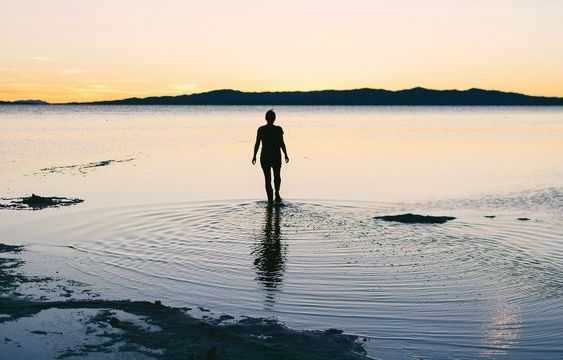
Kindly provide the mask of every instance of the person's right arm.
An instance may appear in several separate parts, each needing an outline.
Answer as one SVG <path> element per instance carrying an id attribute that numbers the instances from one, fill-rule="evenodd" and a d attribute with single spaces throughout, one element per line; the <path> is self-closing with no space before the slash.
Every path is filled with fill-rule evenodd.
<path id="1" fill-rule="evenodd" d="M 256 141 L 255 142 L 253 155 L 252 162 L 253 166 L 256 162 L 256 157 L 260 144 L 261 138 L 261 134 L 259 128 L 257 131 Z"/>

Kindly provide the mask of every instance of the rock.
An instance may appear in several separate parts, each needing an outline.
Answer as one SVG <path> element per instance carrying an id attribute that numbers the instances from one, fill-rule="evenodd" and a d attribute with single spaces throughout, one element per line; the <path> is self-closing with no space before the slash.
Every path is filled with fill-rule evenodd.
<path id="1" fill-rule="evenodd" d="M 529 221 L 530 219 L 531 218 L 521 217 L 519 218 L 517 218 L 517 220 L 524 221 Z"/>
<path id="2" fill-rule="evenodd" d="M 120 323 L 119 319 L 118 319 L 115 317 L 111 317 L 109 321 L 110 325 L 114 328 L 116 328 L 120 327 L 121 323 Z"/>
<path id="3" fill-rule="evenodd" d="M 57 203 L 56 198 L 52 197 L 42 197 L 32 193 L 31 197 L 26 197 L 22 198 L 21 203 L 22 203 L 29 206 L 30 207 L 36 208 L 40 208 L 52 206 L 56 204 Z"/>
<path id="4" fill-rule="evenodd" d="M 82 202 L 85 200 L 73 198 L 57 197 L 45 197 L 34 194 L 28 197 L 5 199 L 7 198 L 2 198 L 0 202 L 0 209 L 25 210 L 40 210 L 45 208 L 67 206 L 77 204 Z"/>
<path id="5" fill-rule="evenodd" d="M 226 314 L 222 314 L 221 316 L 220 314 L 219 320 L 221 321 L 225 321 L 234 319 L 234 317 L 230 315 Z"/>
<path id="6" fill-rule="evenodd" d="M 486 218 L 490 218 L 491 219 L 496 217 L 496 215 L 487 215 L 483 216 Z"/>
<path id="7" fill-rule="evenodd" d="M 407 213 L 407 214 L 394 215 L 378 216 L 373 219 L 378 219 L 386 221 L 392 221 L 411 224 L 417 223 L 424 224 L 441 224 L 451 220 L 457 219 L 455 217 L 445 216 L 436 216 L 422 215 Z"/>
<path id="8" fill-rule="evenodd" d="M 213 360 L 217 359 L 217 350 L 215 346 L 209 348 L 205 356 L 205 359 L 208 360 Z"/>

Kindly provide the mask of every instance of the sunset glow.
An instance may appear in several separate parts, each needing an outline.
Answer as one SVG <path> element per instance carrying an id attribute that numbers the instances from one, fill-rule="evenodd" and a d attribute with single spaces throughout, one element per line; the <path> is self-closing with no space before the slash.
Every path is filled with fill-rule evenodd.
<path id="1" fill-rule="evenodd" d="M 420 86 L 437 89 L 464 89 L 475 87 L 546 96 L 563 96 L 563 3 L 557 0 L 448 1 L 444 0 L 416 1 L 253 1 L 150 1 L 146 0 L 38 1 L 4 2 L 0 7 L 0 100 L 41 99 L 52 102 L 83 101 L 164 95 L 176 95 L 227 88 L 249 91 L 314 90 L 319 89 L 382 88 L 394 90 Z"/>

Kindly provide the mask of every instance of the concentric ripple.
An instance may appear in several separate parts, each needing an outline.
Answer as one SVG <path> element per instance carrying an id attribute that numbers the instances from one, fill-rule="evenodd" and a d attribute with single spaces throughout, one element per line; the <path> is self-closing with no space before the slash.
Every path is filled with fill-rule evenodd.
<path id="1" fill-rule="evenodd" d="M 563 352 L 563 308 L 563 260 L 560 242 L 562 233 L 558 216 L 549 215 L 529 221 L 518 221 L 513 213 L 496 209 L 497 218 L 483 218 L 484 212 L 426 210 L 459 217 L 455 221 L 440 225 L 408 225 L 374 220 L 372 216 L 394 213 L 400 210 L 399 206 L 363 203 L 317 202 L 291 202 L 273 209 L 260 202 L 176 203 L 109 209 L 77 215 L 73 226 L 56 230 L 59 241 L 76 250 L 69 264 L 86 276 L 90 283 L 105 286 L 118 296 L 147 299 L 160 299 L 171 305 L 199 306 L 235 315 L 275 316 L 294 328 L 338 328 L 368 337 L 370 354 L 387 358 L 425 357 L 434 358 L 496 357 L 507 354 L 512 358 L 550 358 Z"/>

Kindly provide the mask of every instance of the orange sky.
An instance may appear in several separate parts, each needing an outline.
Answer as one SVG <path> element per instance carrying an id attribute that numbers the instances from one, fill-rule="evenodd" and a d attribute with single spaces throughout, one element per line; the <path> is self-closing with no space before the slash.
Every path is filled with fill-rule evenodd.
<path id="1" fill-rule="evenodd" d="M 115 99 L 134 96 L 172 95 L 228 88 L 250 91 L 283 90 L 342 89 L 365 87 L 399 89 L 421 86 L 440 89 L 477 87 L 549 96 L 563 96 L 563 0 L 490 0 L 298 1 L 277 2 L 264 0 L 231 1 L 139 0 L 74 0 L 2 2 L 0 10 L 0 100 L 39 99 L 55 102 Z"/>

